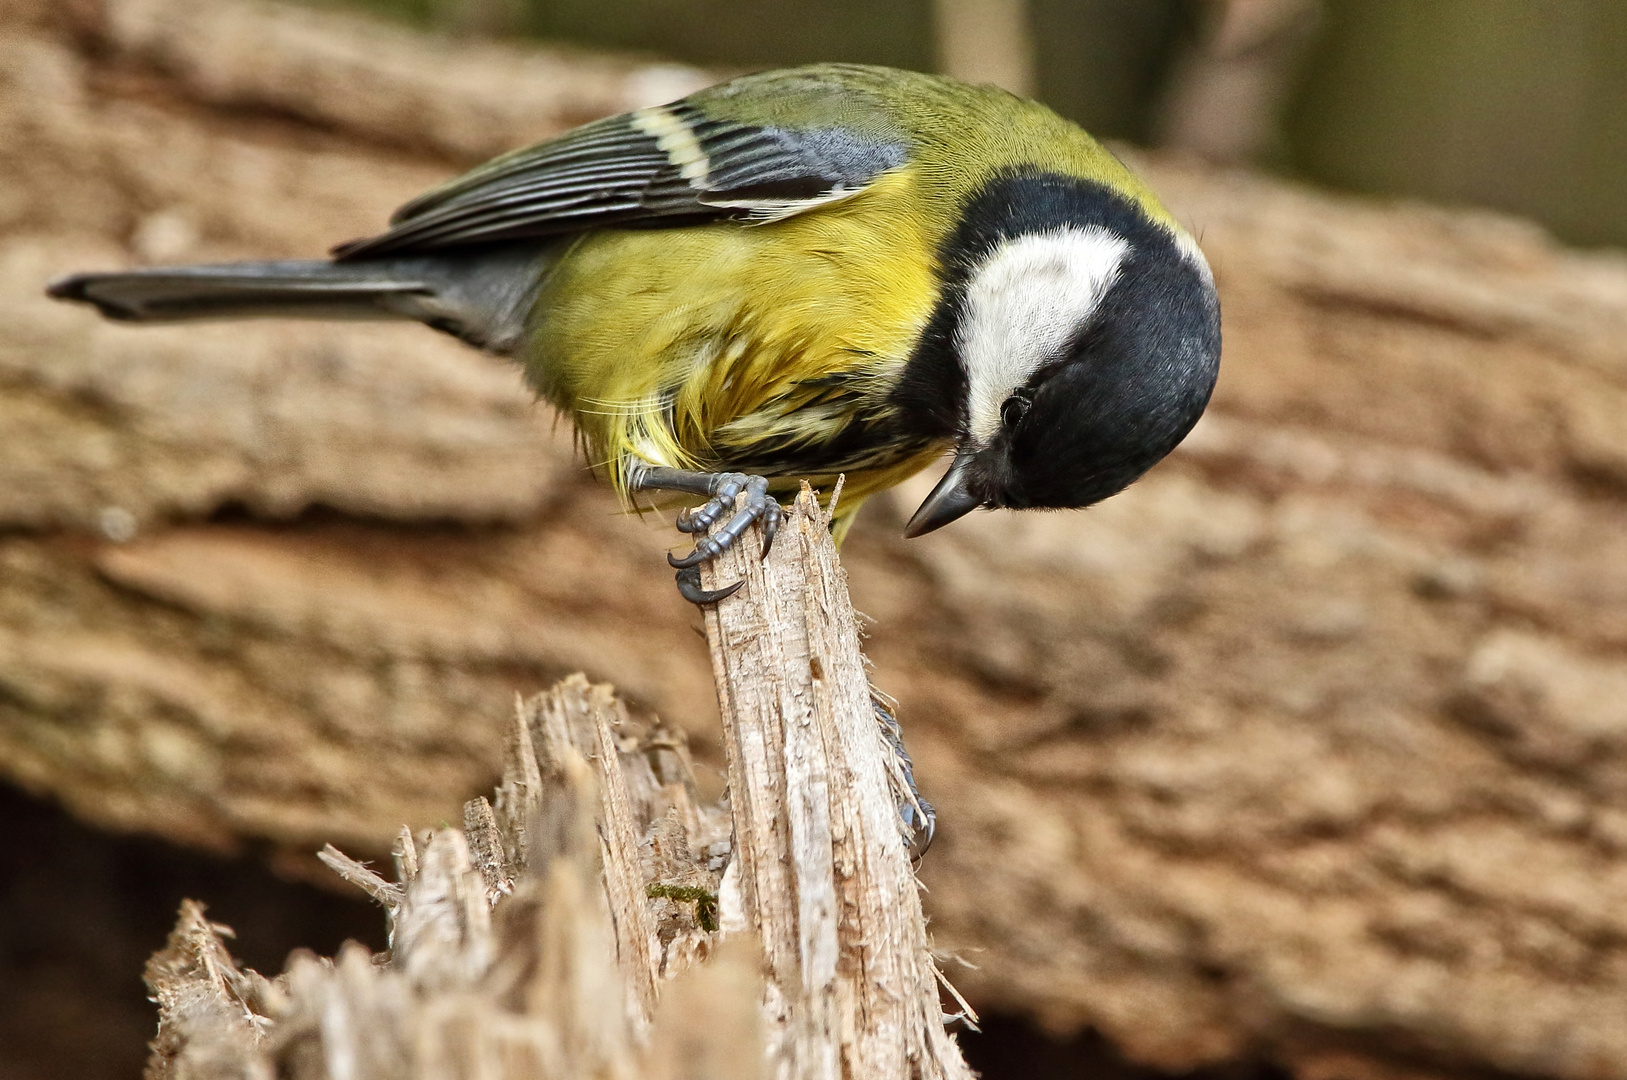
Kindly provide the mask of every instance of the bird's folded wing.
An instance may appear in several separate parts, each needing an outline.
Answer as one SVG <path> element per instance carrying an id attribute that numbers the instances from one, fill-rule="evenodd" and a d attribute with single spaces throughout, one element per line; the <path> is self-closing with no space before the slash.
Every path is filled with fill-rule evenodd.
<path id="1" fill-rule="evenodd" d="M 588 124 L 549 142 L 505 155 L 407 204 L 394 215 L 388 232 L 335 249 L 340 260 L 557 235 L 601 226 L 673 224 L 726 217 L 774 221 L 858 192 L 881 173 L 907 162 L 907 141 L 867 92 L 842 79 L 843 70 L 832 66 L 824 78 L 817 69 L 750 77 L 701 92 L 671 105 L 644 109 Z M 745 120 L 742 94 L 772 103 L 761 117 Z"/>

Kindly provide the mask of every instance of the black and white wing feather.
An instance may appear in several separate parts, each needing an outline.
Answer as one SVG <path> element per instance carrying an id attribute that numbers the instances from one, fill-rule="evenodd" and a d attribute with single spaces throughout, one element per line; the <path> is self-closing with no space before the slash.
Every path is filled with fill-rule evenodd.
<path id="1" fill-rule="evenodd" d="M 835 78 L 823 78 L 806 70 L 776 89 L 776 113 L 783 117 L 798 95 L 809 99 L 808 123 L 783 122 L 752 123 L 717 115 L 707 103 L 726 100 L 736 81 L 667 106 L 649 108 L 588 124 L 552 141 L 501 157 L 403 206 L 393 217 L 390 231 L 336 248 L 336 258 L 345 260 L 551 236 L 604 226 L 652 226 L 732 217 L 753 221 L 777 220 L 856 193 L 881 173 L 907 162 L 907 144 L 902 135 L 878 119 L 861 92 Z M 842 114 L 858 115 L 861 123 L 841 123 Z"/>

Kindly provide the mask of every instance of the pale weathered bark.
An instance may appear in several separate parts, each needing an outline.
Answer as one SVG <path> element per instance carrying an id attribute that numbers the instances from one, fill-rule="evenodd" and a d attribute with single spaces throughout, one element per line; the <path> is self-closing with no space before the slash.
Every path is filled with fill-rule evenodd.
<path id="1" fill-rule="evenodd" d="M 712 609 L 709 626 L 731 764 L 729 811 L 699 805 L 683 740 L 667 729 L 638 730 L 608 689 L 575 676 L 518 710 L 495 807 L 482 797 L 466 803 L 463 830 L 400 831 L 394 883 L 329 846 L 321 860 L 383 906 L 390 922 L 389 952 L 374 958 L 352 943 L 333 961 L 302 957 L 274 981 L 238 967 L 199 905 L 188 900 L 167 948 L 149 963 L 148 980 L 161 1013 L 148 1079 L 279 1076 L 287 1080 L 692 1077 L 696 1080 L 891 1080 L 904 1076 L 971 1080 L 939 1006 L 939 982 L 897 811 L 904 792 L 874 715 L 856 623 L 825 515 L 807 490 L 786 518 L 784 538 L 769 561 L 737 549 L 717 570 L 747 575 L 744 592 Z M 696 994 L 695 978 L 662 988 L 723 947 L 727 995 L 700 1008 L 662 1008 L 660 998 Z M 758 955 L 767 982 L 744 973 Z"/>
<path id="2" fill-rule="evenodd" d="M 668 729 L 636 726 L 608 690 L 577 676 L 517 709 L 496 809 L 482 797 L 466 804 L 464 829 L 402 830 L 395 849 L 396 882 L 328 846 L 321 860 L 381 904 L 389 921 L 389 950 L 375 957 L 352 942 L 333 960 L 300 954 L 275 980 L 238 967 L 199 904 L 187 901 L 167 947 L 150 961 L 146 977 L 161 1011 L 148 1080 L 278 1076 L 287 1080 L 575 1078 L 745 1079 L 767 1076 L 759 1021 L 760 981 L 749 931 L 725 949 L 698 911 L 713 902 L 728 829 L 719 810 L 697 806 L 686 749 Z M 657 985 L 716 951 L 719 971 L 707 978 L 683 977 L 668 990 L 671 1007 L 657 1008 Z M 651 849 L 663 838 L 669 858 L 641 858 L 640 839 Z M 706 1023 L 686 997 L 707 991 Z M 675 899 L 665 875 L 677 872 L 688 885 Z"/>
<path id="3" fill-rule="evenodd" d="M 866 508 L 842 552 L 878 681 L 896 696 L 923 787 L 940 811 L 940 836 L 922 867 L 936 944 L 976 963 L 955 979 L 979 1007 L 1023 1012 L 1064 1031 L 1095 1024 L 1132 1057 L 1174 1068 L 1264 1058 L 1312 1075 L 1512 1073 L 1584 1080 L 1627 1078 L 1627 709 L 1627 265 L 1618 254 L 1566 251 L 1528 225 L 1482 214 L 1346 199 L 1161 158 L 1144 170 L 1211 255 L 1222 295 L 1227 353 L 1211 415 L 1172 459 L 1127 493 L 1083 514 L 978 514 L 917 542 L 896 535 L 922 484 Z M 703 760 L 724 762 L 705 645 L 660 556 L 672 532 L 620 516 L 510 370 L 412 328 L 255 324 L 136 332 L 42 300 L 39 285 L 53 273 L 138 260 L 304 255 L 379 226 L 392 206 L 453 171 L 454 148 L 407 151 L 389 112 L 335 111 L 315 125 L 288 106 L 224 110 L 142 51 L 40 2 L 51 18 L 9 21 L 0 40 L 0 769 L 91 821 L 224 848 L 247 841 L 302 854 L 330 840 L 357 854 L 385 855 L 399 823 L 450 820 L 498 775 L 506 703 L 580 669 L 685 730 Z M 378 101 L 442 79 L 490 96 L 484 116 L 532 90 L 484 78 L 487 52 L 377 50 Z"/>
<path id="4" fill-rule="evenodd" d="M 760 529 L 702 572 L 708 587 L 744 579 L 740 595 L 707 608 L 706 624 L 723 721 L 738 856 L 730 871 L 742 895 L 745 919 L 760 930 L 769 976 L 772 1044 L 782 1075 L 837 1080 L 848 1077 L 971 1078 L 944 1029 L 937 972 L 927 939 L 917 883 L 909 864 L 899 808 L 909 796 L 875 718 L 855 617 L 825 516 L 805 486 L 768 558 L 759 561 Z M 830 1032 L 852 1032 L 852 1038 L 833 1042 Z"/>

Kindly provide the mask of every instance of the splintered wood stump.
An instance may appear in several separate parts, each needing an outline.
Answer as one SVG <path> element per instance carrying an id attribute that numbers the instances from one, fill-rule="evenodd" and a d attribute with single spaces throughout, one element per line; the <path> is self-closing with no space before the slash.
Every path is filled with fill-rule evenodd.
<path id="1" fill-rule="evenodd" d="M 895 757 L 879 736 L 856 619 L 825 516 L 805 486 L 766 560 L 758 559 L 760 529 L 703 570 L 703 584 L 711 589 L 744 578 L 739 594 L 707 609 L 706 623 L 725 734 L 737 853 L 729 872 L 741 888 L 745 918 L 758 929 L 770 974 L 767 1007 L 774 1053 L 786 1075 L 813 1077 L 970 1076 L 944 1026 L 917 885 L 906 851 L 899 808 L 906 797 Z M 831 1039 L 831 1032 L 852 1032 L 851 1041 Z"/>
<path id="2" fill-rule="evenodd" d="M 330 847 L 320 857 L 385 908 L 391 947 L 378 957 L 351 943 L 333 960 L 301 954 L 275 979 L 238 967 L 200 905 L 188 900 L 168 944 L 149 964 L 147 978 L 161 1011 L 148 1080 L 278 1077 L 287 1080 L 670 1078 L 674 1080 L 950 1080 L 972 1076 L 944 1025 L 939 984 L 900 821 L 901 773 L 876 721 L 857 626 L 824 512 L 805 487 L 770 558 L 759 562 L 760 530 L 709 572 L 716 578 L 746 577 L 743 590 L 705 613 L 729 756 L 729 809 L 700 803 L 682 734 L 632 717 L 610 690 L 576 675 L 518 707 L 495 799 L 468 802 L 463 828 L 400 832 L 394 882 Z"/>

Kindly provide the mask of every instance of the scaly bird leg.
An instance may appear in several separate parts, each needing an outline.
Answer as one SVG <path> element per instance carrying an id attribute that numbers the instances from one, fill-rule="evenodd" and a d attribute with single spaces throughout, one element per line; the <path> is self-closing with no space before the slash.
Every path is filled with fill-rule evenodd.
<path id="1" fill-rule="evenodd" d="M 765 530 L 762 557 L 766 558 L 784 514 L 777 501 L 768 495 L 768 479 L 739 473 L 704 473 L 636 463 L 628 471 L 628 491 L 670 491 L 709 496 L 707 503 L 697 509 L 679 514 L 676 528 L 688 534 L 704 532 L 732 508 L 743 491 L 747 502 L 713 535 L 699 537 L 690 553 L 680 558 L 669 554 L 668 561 L 676 570 L 677 589 L 684 598 L 697 605 L 715 603 L 735 593 L 742 583 L 738 582 L 724 589 L 708 591 L 700 587 L 699 564 L 730 549 L 753 523 L 761 519 Z"/>
<path id="2" fill-rule="evenodd" d="M 874 713 L 883 735 L 895 757 L 907 789 L 906 801 L 899 806 L 898 811 L 910 835 L 909 848 L 912 861 L 920 861 L 932 843 L 935 833 L 936 816 L 934 807 L 921 796 L 914 777 L 912 761 L 904 745 L 901 726 L 892 710 L 891 703 L 872 689 L 871 700 Z"/>

